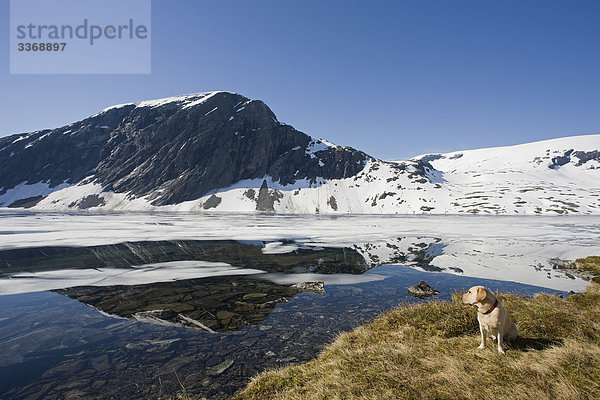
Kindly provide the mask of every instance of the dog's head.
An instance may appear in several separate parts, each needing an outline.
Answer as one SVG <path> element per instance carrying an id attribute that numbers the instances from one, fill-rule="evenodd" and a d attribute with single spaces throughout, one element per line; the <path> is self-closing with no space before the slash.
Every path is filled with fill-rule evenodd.
<path id="1" fill-rule="evenodd" d="M 488 292 L 486 288 L 482 286 L 474 286 L 469 289 L 464 295 L 463 293 L 462 300 L 463 304 L 474 305 L 478 303 L 482 303 L 488 296 Z"/>

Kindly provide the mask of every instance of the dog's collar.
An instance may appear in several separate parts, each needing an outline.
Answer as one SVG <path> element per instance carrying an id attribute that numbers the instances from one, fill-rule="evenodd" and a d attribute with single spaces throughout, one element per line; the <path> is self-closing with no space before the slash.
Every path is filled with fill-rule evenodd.
<path id="1" fill-rule="evenodd" d="M 481 314 L 486 315 L 490 313 L 496 308 L 498 304 L 498 301 L 497 298 L 494 304 L 488 311 L 484 312 L 480 312 Z"/>
<path id="2" fill-rule="evenodd" d="M 496 299 L 496 301 L 492 307 L 488 310 L 485 312 L 481 314 L 486 315 L 490 313 L 495 310 L 498 305 L 498 299 Z"/>

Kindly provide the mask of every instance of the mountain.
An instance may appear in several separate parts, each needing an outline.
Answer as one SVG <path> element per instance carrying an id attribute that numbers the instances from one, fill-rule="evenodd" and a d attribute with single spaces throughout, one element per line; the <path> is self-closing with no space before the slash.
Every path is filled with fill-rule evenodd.
<path id="1" fill-rule="evenodd" d="M 440 175 L 446 195 L 438 198 L 437 207 L 447 212 L 529 214 L 561 214 L 572 213 L 595 214 L 600 212 L 600 134 L 569 137 L 511 146 L 456 152 L 445 154 L 432 154 L 416 157 L 415 160 L 428 161 Z"/>
<path id="2" fill-rule="evenodd" d="M 294 213 L 548 213 L 599 213 L 600 135 L 571 137 L 508 147 L 424 155 L 405 161 L 378 160 L 358 150 L 333 144 L 323 139 L 315 139 L 279 121 L 265 103 L 235 93 L 218 91 L 112 106 L 91 117 L 64 127 L 0 138 L 0 207 L 31 207 L 35 209 L 192 210 Z"/>

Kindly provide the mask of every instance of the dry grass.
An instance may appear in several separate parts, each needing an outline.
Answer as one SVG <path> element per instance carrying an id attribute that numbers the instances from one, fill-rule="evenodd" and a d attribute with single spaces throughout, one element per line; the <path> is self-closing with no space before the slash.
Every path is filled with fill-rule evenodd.
<path id="1" fill-rule="evenodd" d="M 511 314 L 519 329 L 520 337 L 508 347 L 506 356 L 498 355 L 494 346 L 489 343 L 485 350 L 477 349 L 479 341 L 475 310 L 454 302 L 437 302 L 408 306 L 385 313 L 372 323 L 340 336 L 317 359 L 305 364 L 264 373 L 255 378 L 236 398 L 241 399 L 509 399 L 600 399 L 600 286 L 593 283 L 585 294 L 574 295 L 564 299 L 551 295 L 537 295 L 533 299 L 507 294 L 498 295 L 504 306 Z M 591 260 L 591 264 L 600 268 L 600 263 Z"/>

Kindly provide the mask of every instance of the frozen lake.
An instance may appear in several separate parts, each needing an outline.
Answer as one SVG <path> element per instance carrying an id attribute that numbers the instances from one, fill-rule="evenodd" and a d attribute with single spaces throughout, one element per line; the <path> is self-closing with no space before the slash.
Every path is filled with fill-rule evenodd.
<path id="1" fill-rule="evenodd" d="M 309 360 L 339 333 L 378 316 L 381 312 L 407 302 L 421 301 L 407 296 L 407 288 L 423 279 L 442 292 L 437 298 L 448 299 L 452 292 L 480 283 L 496 290 L 524 293 L 582 291 L 588 283 L 551 267 L 550 258 L 571 259 L 600 254 L 600 216 L 363 216 L 286 216 L 243 214 L 231 215 L 180 213 L 48 213 L 1 210 L 0 219 L 0 376 L 11 378 L 0 382 L 0 398 L 109 398 L 116 395 L 139 399 L 177 393 L 183 385 L 188 392 L 213 398 L 227 398 L 255 374 L 267 368 Z M 290 285 L 308 281 L 324 281 L 324 291 L 312 292 Z"/>
<path id="2" fill-rule="evenodd" d="M 230 240 L 256 242 L 294 241 L 297 246 L 353 247 L 373 265 L 396 264 L 420 266 L 413 262 L 421 249 L 429 264 L 437 270 L 464 276 L 517 282 L 559 290 L 582 290 L 586 283 L 551 271 L 547 262 L 549 258 L 572 259 L 600 253 L 600 216 L 476 216 L 426 215 L 404 216 L 375 215 L 369 216 L 287 216 L 246 214 L 232 215 L 181 213 L 48 213 L 0 211 L 0 250 L 55 246 L 94 246 L 130 242 L 176 240 Z M 215 267 L 211 274 L 201 267 L 182 268 L 180 264 L 170 279 L 196 278 L 219 274 L 245 273 L 230 267 L 228 272 Z M 41 290 L 53 289 L 44 283 L 45 275 L 30 274 L 33 283 L 22 289 L 16 282 L 0 281 L 0 295 L 35 290 L 38 283 Z M 90 284 L 112 273 L 107 269 L 89 277 L 79 276 L 73 278 L 76 284 Z M 49 279 L 63 278 L 68 283 L 70 273 L 58 271 L 48 276 Z M 155 270 L 155 280 L 169 279 L 170 273 L 162 274 Z M 273 251 L 291 251 L 283 246 L 274 246 Z"/>

